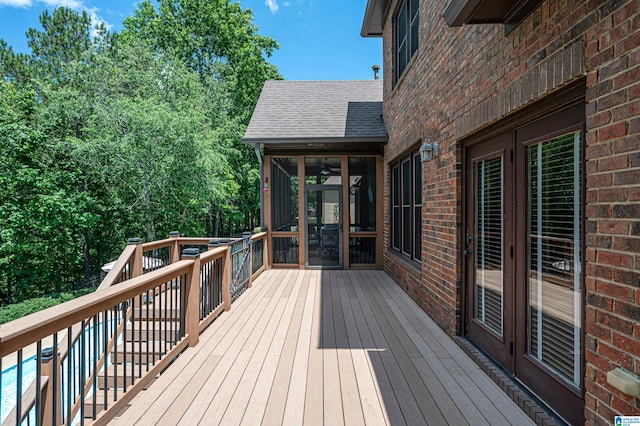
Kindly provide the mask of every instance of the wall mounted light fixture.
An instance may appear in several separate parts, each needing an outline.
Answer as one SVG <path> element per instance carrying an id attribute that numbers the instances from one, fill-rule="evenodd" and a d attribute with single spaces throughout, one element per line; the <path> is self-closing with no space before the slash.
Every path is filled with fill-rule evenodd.
<path id="1" fill-rule="evenodd" d="M 420 148 L 420 156 L 422 162 L 426 162 L 431 161 L 435 157 L 439 156 L 439 142 L 430 143 L 425 139 L 423 143 Z"/>

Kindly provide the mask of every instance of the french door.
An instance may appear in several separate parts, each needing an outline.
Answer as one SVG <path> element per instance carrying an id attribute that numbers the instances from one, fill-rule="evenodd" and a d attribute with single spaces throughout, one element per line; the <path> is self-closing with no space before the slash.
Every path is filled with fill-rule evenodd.
<path id="1" fill-rule="evenodd" d="M 513 180 L 509 178 L 513 173 L 510 159 L 511 139 L 508 133 L 488 142 L 468 148 L 467 177 L 467 211 L 465 235 L 466 246 L 465 253 L 467 266 L 466 270 L 467 294 L 467 319 L 468 335 L 484 350 L 507 369 L 513 369 L 513 318 L 514 314 L 512 277 L 513 269 L 511 253 L 513 229 L 512 188 Z"/>
<path id="2" fill-rule="evenodd" d="M 466 188 L 465 234 L 466 240 L 465 252 L 466 332 L 469 338 L 573 425 L 583 423 L 583 346 L 582 337 L 583 309 L 582 274 L 583 252 L 583 196 L 582 167 L 584 104 L 577 104 L 537 120 L 505 131 L 466 148 L 465 182 Z"/>
<path id="3" fill-rule="evenodd" d="M 342 244 L 342 187 L 338 185 L 306 185 L 305 190 L 305 221 L 307 231 L 305 235 L 306 252 L 306 267 L 329 268 L 342 268 L 343 249 Z"/>

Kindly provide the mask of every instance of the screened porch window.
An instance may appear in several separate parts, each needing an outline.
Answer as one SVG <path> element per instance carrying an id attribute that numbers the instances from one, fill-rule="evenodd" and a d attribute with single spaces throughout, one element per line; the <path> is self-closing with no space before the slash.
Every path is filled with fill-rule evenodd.
<path id="1" fill-rule="evenodd" d="M 298 178 L 296 158 L 274 158 L 271 160 L 272 198 L 272 212 L 273 230 L 288 232 L 297 230 L 298 222 Z"/>

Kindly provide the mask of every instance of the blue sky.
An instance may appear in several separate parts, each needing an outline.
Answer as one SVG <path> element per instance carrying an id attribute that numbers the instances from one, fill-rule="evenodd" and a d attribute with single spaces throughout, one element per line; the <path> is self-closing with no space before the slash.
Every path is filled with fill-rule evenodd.
<path id="1" fill-rule="evenodd" d="M 255 22 L 261 34 L 273 37 L 280 43 L 280 48 L 271 59 L 286 79 L 295 80 L 336 79 L 373 79 L 372 65 L 381 64 L 382 58 L 381 38 L 361 38 L 360 30 L 367 0 L 240 0 L 242 7 L 251 9 L 255 16 Z M 137 1 L 107 0 L 0 0 L 0 37 L 17 51 L 29 52 L 25 34 L 29 27 L 41 28 L 38 18 L 42 11 L 62 5 L 79 10 L 87 10 L 94 19 L 103 21 L 115 31 L 120 31 L 124 17 L 132 14 Z"/>

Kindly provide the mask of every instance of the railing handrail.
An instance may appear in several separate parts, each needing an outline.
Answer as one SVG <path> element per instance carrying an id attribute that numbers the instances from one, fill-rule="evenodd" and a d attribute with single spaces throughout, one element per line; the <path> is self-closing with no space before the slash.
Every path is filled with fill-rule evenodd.
<path id="1" fill-rule="evenodd" d="M 226 256 L 226 253 L 229 248 L 225 246 L 226 247 L 218 247 L 212 250 L 210 250 L 206 252 L 201 253 L 200 258 L 201 265 L 202 264 L 207 263 L 216 259 L 219 258 Z"/>
<path id="2" fill-rule="evenodd" d="M 126 301 L 139 294 L 180 275 L 189 272 L 194 260 L 182 260 L 176 263 L 140 276 L 134 277 L 119 285 L 110 287 L 46 309 L 15 320 L 0 326 L 0 357 L 3 357 L 59 331 L 72 326 L 119 303 Z"/>
<path id="3" fill-rule="evenodd" d="M 251 236 L 251 240 L 254 241 L 266 238 L 267 234 L 268 233 L 263 231 L 252 235 Z"/>
<path id="4" fill-rule="evenodd" d="M 166 239 L 160 240 L 143 243 L 141 244 L 143 251 L 145 251 L 168 247 L 172 246 L 175 242 L 177 239 L 178 241 L 182 238 L 168 238 Z"/>
<path id="5" fill-rule="evenodd" d="M 96 290 L 103 290 L 111 287 L 117 280 L 121 275 L 122 271 L 134 255 L 136 250 L 136 245 L 127 245 L 121 254 L 116 261 L 116 262 Z"/>
<path id="6" fill-rule="evenodd" d="M 139 239 L 130 241 L 95 292 L 10 322 L 0 326 L 0 358 L 18 351 L 49 336 L 67 333 L 72 337 L 61 339 L 57 344 L 58 366 L 62 365 L 70 350 L 91 324 L 86 318 L 97 318 L 100 313 L 131 300 L 169 281 L 186 277 L 184 291 L 189 301 L 185 301 L 185 332 L 183 336 L 191 346 L 197 345 L 201 331 L 224 311 L 229 310 L 233 299 L 231 295 L 232 282 L 238 281 L 243 270 L 247 269 L 248 283 L 243 280 L 243 286 L 250 287 L 254 272 L 251 265 L 253 242 L 264 240 L 265 248 L 267 232 L 251 235 L 245 235 L 241 238 L 225 239 L 228 243 L 221 246 L 210 244 L 211 238 L 193 238 L 173 236 L 167 239 L 140 244 Z M 198 294 L 202 286 L 200 266 L 207 264 L 221 260 L 220 279 L 221 302 L 199 322 Z M 157 256 L 153 250 L 170 248 L 168 259 L 164 260 L 164 266 L 154 270 L 144 270 L 144 256 Z M 125 330 L 123 322 L 110 338 L 110 342 L 105 343 L 105 355 L 94 364 L 94 369 L 103 369 L 106 354 Z M 178 260 L 183 248 L 188 245 L 209 246 L 209 251 L 201 251 L 195 259 Z M 28 392 L 23 394 L 21 410 L 24 414 L 33 408 L 35 403 Z M 233 273 L 236 263 L 231 252 L 240 242 L 243 248 L 236 253 L 243 253 L 239 271 Z M 74 418 L 83 403 L 79 398 L 71 409 L 70 418 Z M 97 370 L 86 378 L 85 391 L 79 395 L 86 395 Z M 267 267 L 264 263 L 255 272 L 256 276 Z M 174 349 L 184 350 L 184 342 Z M 36 378 L 29 387 L 35 386 Z"/>

